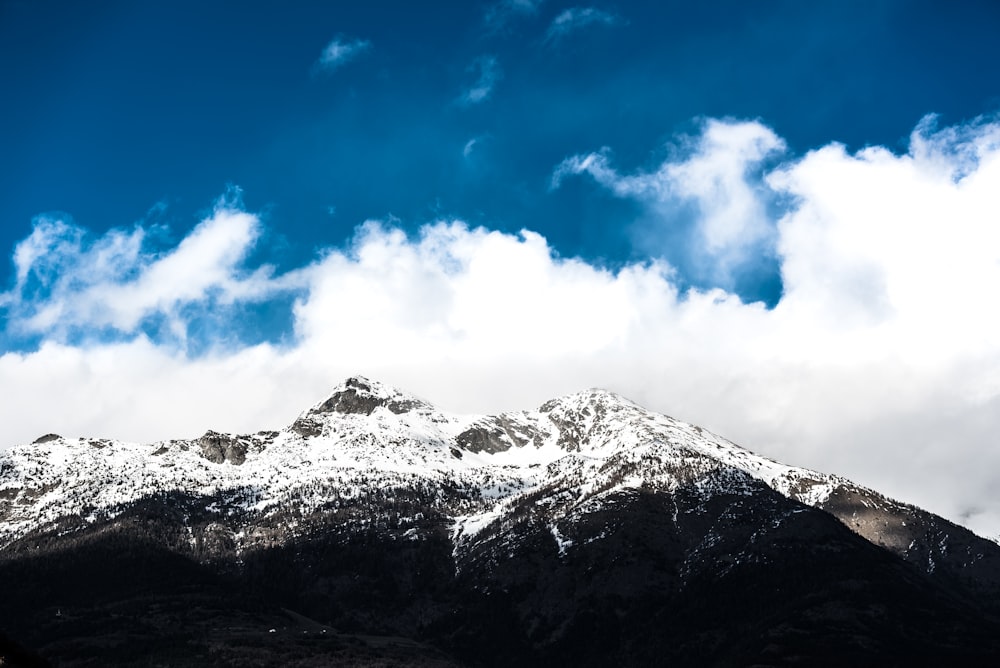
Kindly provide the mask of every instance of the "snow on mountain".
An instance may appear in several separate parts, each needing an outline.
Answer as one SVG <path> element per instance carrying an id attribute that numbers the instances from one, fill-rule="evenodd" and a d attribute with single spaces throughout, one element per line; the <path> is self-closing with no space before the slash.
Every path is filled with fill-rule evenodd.
<path id="1" fill-rule="evenodd" d="M 807 505 L 827 509 L 858 534 L 930 569 L 948 553 L 948 541 L 957 527 L 926 512 L 890 500 L 839 477 L 785 465 L 750 452 L 703 429 L 645 409 L 614 393 L 593 389 L 550 401 L 535 410 L 488 416 L 454 415 L 437 409 L 420 399 L 360 376 L 343 381 L 328 398 L 305 411 L 286 429 L 243 435 L 209 432 L 199 438 L 142 444 L 101 439 L 46 436 L 0 454 L 0 548 L 37 531 L 75 532 L 97 521 L 110 519 L 130 504 L 157 494 L 179 492 L 212 501 L 205 508 L 229 524 L 238 551 L 282 536 L 254 529 L 268 518 L 294 507 L 298 517 L 330 503 L 334 494 L 338 504 L 377 491 L 421 489 L 443 515 L 450 518 L 456 557 L 477 543 L 480 533 L 529 501 L 542 510 L 561 554 L 574 547 L 560 527 L 599 510 L 606 499 L 627 490 L 673 491 L 684 485 L 707 497 L 717 493 L 751 494 L 761 482 L 784 496 Z M 966 536 L 964 562 L 975 563 L 977 546 Z M 297 534 L 295 519 L 282 527 L 288 537 Z"/>

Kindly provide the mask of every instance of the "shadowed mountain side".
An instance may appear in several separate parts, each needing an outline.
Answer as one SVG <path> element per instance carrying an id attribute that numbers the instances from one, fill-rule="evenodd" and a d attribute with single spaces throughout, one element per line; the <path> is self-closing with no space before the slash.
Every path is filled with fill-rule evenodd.
<path id="1" fill-rule="evenodd" d="M 1000 551 L 996 543 L 977 536 L 967 529 L 919 508 L 898 502 L 866 489 L 848 483 L 836 486 L 828 498 L 817 506 L 839 518 L 846 526 L 874 544 L 883 547 L 928 573 L 934 573 L 938 579 L 949 579 L 957 585 L 970 589 L 984 599 L 995 602 L 994 611 L 1000 613 Z"/>
<path id="2" fill-rule="evenodd" d="M 430 518 L 416 535 L 390 526 L 388 503 L 371 504 L 365 528 L 318 517 L 305 534 L 280 546 L 257 549 L 235 558 L 220 542 L 213 558 L 202 562 L 164 547 L 157 539 L 176 530 L 177 499 L 161 497 L 125 512 L 113 524 L 85 539 L 52 540 L 33 551 L 26 544 L 0 562 L 0 585 L 9 595 L 0 623 L 62 665 L 156 665 L 514 665 L 739 665 L 801 662 L 805 665 L 927 665 L 945 659 L 973 666 L 1000 651 L 996 622 L 904 561 L 858 537 L 826 513 L 790 501 L 762 485 L 758 495 L 718 494 L 707 500 L 693 488 L 671 494 L 637 491 L 617 493 L 598 511 L 558 527 L 561 543 L 529 499 L 510 524 L 490 528 L 455 562 L 447 521 Z"/>

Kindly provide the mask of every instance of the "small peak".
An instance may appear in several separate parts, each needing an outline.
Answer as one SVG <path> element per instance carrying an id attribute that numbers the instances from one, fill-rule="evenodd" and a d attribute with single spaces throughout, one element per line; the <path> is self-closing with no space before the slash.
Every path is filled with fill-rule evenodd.
<path id="1" fill-rule="evenodd" d="M 391 387 L 379 382 L 360 375 L 356 375 L 347 378 L 335 388 L 335 392 L 352 389 L 361 392 L 369 393 L 369 394 L 388 397 L 400 393 Z"/>
<path id="2" fill-rule="evenodd" d="M 427 407 L 426 403 L 380 382 L 371 380 L 362 376 L 351 376 L 336 387 L 330 397 L 307 412 L 312 415 L 336 412 L 343 414 L 363 414 L 370 415 L 377 407 L 384 407 L 396 414 L 406 413 L 414 409 Z"/>
<path id="3" fill-rule="evenodd" d="M 558 409 L 575 408 L 579 409 L 589 406 L 624 405 L 635 406 L 633 402 L 619 394 L 603 388 L 593 388 L 586 390 L 566 395 L 547 401 L 538 408 L 541 413 L 549 413 Z"/>
<path id="4" fill-rule="evenodd" d="M 62 436 L 54 433 L 50 433 L 39 437 L 32 442 L 33 445 L 37 444 L 41 444 L 62 439 Z"/>

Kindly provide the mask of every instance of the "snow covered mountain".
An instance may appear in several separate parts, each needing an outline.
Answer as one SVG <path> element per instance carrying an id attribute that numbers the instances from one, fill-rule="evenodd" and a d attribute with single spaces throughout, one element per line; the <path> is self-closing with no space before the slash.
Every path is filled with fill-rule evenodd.
<path id="1" fill-rule="evenodd" d="M 965 647 L 965 659 L 974 658 L 995 623 L 986 603 L 1000 593 L 1000 547 L 926 511 L 899 503 L 836 476 L 779 464 L 692 425 L 649 411 L 611 392 L 591 390 L 549 401 L 535 410 L 480 417 L 448 414 L 415 397 L 357 376 L 347 380 L 285 429 L 244 435 L 209 432 L 199 438 L 143 444 L 50 435 L 0 454 L 0 585 L 45 555 L 51 559 L 123 536 L 235 581 L 268 601 L 292 601 L 325 629 L 373 630 L 435 641 L 421 660 L 484 663 L 539 660 L 584 633 L 594 620 L 617 625 L 640 608 L 664 615 L 652 602 L 684 601 L 694 589 L 726 594 L 805 575 L 800 570 L 853 559 L 849 580 L 858 584 L 877 573 L 883 578 L 875 599 L 837 593 L 837 605 L 886 608 L 879 624 L 891 626 L 913 611 L 895 610 L 891 601 L 915 596 L 928 612 L 918 623 Z M 783 617 L 770 641 L 731 648 L 717 638 L 688 637 L 675 652 L 680 662 L 707 650 L 740 657 L 805 651 Z M 499 654 L 481 654 L 488 642 L 477 622 L 456 619 L 455 606 L 472 596 L 478 614 L 500 615 L 518 641 Z M 619 628 L 603 654 L 580 654 L 639 665 L 659 645 Z M 362 577 L 396 592 L 346 605 L 365 592 L 345 579 Z M 37 587 L 18 598 L 36 616 L 50 613 L 60 595 L 40 602 Z M 345 554 L 383 564 L 390 575 L 339 565 Z M 275 555 L 282 554 L 296 581 L 272 586 Z M 27 630 L 32 643 L 65 658 L 44 633 Z M 806 611 L 822 621 L 831 611 L 811 602 Z M 0 629 L 25 625 L 0 616 Z M 77 637 L 70 654 L 88 655 Z M 926 642 L 903 635 L 926 655 Z M 433 553 L 433 565 L 413 566 Z M 411 555 L 401 562 L 386 552 Z"/>

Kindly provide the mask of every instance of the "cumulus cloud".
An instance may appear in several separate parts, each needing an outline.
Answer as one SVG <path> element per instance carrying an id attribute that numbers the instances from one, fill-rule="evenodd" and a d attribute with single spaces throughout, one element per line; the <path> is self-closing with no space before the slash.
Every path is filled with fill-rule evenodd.
<path id="1" fill-rule="evenodd" d="M 521 359 L 531 361 L 586 354 L 625 341 L 628 328 L 643 317 L 629 291 L 671 291 L 659 265 L 634 266 L 614 275 L 576 259 L 557 259 L 542 236 L 526 230 L 515 236 L 479 228 L 471 230 L 459 222 L 443 222 L 424 227 L 416 239 L 407 238 L 401 231 L 372 222 L 362 226 L 349 254 L 333 253 L 315 267 L 308 297 L 296 304 L 296 325 L 300 340 L 336 350 L 353 350 L 362 345 L 379 349 L 382 363 L 403 364 L 410 362 L 415 348 L 432 357 L 470 364 L 492 359 Z M 350 326 L 345 328 L 345 314 L 350 314 Z"/>
<path id="2" fill-rule="evenodd" d="M 597 385 L 616 390 L 654 409 L 706 426 L 752 449 L 782 461 L 839 473 L 994 536 L 1000 534 L 1000 453 L 994 445 L 1000 426 L 1000 317 L 993 306 L 1000 290 L 1000 141 L 1000 126 L 988 120 L 939 130 L 929 122 L 919 125 L 903 155 L 876 146 L 853 153 L 834 143 L 757 172 L 745 166 L 782 150 L 782 141 L 763 124 L 710 121 L 681 154 L 653 172 L 621 175 L 606 154 L 583 155 L 564 163 L 563 175 L 589 173 L 598 185 L 656 204 L 662 191 L 695 201 L 706 244 L 716 238 L 723 257 L 745 236 L 778 259 L 785 292 L 774 308 L 747 303 L 724 289 L 682 289 L 675 269 L 661 260 L 638 262 L 613 271 L 560 255 L 536 232 L 509 234 L 452 221 L 433 222 L 411 236 L 385 222 L 369 221 L 343 246 L 327 251 L 289 278 L 239 264 L 255 225 L 230 221 L 215 228 L 230 242 L 208 242 L 192 284 L 234 296 L 278 294 L 294 281 L 293 336 L 282 346 L 265 343 L 196 355 L 140 333 L 126 340 L 80 345 L 50 339 L 41 321 L 34 326 L 47 341 L 37 347 L 0 356 L 0 386 L 16 388 L 0 405 L 7 445 L 51 431 L 146 439 L 199 434 L 209 428 L 249 430 L 282 426 L 347 374 L 360 372 L 392 382 L 452 410 L 487 411 L 527 408 L 553 396 Z M 76 249 L 83 232 L 57 226 L 41 228 L 15 252 L 17 299 L 30 301 L 33 282 L 50 286 L 39 294 L 39 309 L 7 312 L 9 321 L 29 320 L 51 301 L 51 285 L 76 282 L 58 262 L 46 264 L 50 248 Z M 79 323 L 130 323 L 134 313 L 191 298 L 183 285 L 131 300 L 133 286 L 145 285 L 154 257 L 132 271 L 104 270 L 115 279 L 106 312 L 87 299 L 62 311 Z M 142 256 L 143 245 L 132 230 L 104 243 L 106 258 Z M 764 233 L 757 228 L 774 196 L 786 203 Z M 161 259 L 179 254 L 203 237 L 194 233 Z M 93 247 L 84 245 L 87 267 L 100 265 Z M 254 216 L 236 209 L 208 220 Z M 86 295 L 96 281 L 83 281 L 72 294 Z M 730 207 L 754 211 L 747 221 L 731 212 Z M 699 204 L 714 193 L 717 208 Z"/>
<path id="3" fill-rule="evenodd" d="M 491 55 L 479 56 L 466 70 L 476 76 L 476 80 L 470 87 L 463 91 L 458 100 L 459 104 L 469 106 L 481 103 L 488 99 L 491 95 L 497 82 L 502 78 L 502 71 L 496 57 Z"/>
<path id="4" fill-rule="evenodd" d="M 337 36 L 323 49 L 317 62 L 319 68 L 326 71 L 332 71 L 344 65 L 370 49 L 372 45 L 370 41 L 362 39 L 350 38 L 343 36 Z"/>
<path id="5" fill-rule="evenodd" d="M 552 187 L 557 189 L 568 175 L 586 174 L 618 196 L 637 199 L 650 207 L 653 229 L 641 229 L 647 251 L 655 252 L 661 240 L 677 238 L 663 233 L 663 226 L 691 227 L 692 231 L 684 252 L 714 284 L 732 288 L 734 272 L 749 262 L 757 262 L 761 253 L 773 247 L 774 223 L 768 213 L 768 193 L 762 190 L 761 175 L 754 172 L 764 160 L 785 150 L 785 144 L 773 131 L 758 122 L 708 120 L 704 122 L 700 136 L 687 141 L 686 150 L 662 163 L 655 171 L 623 175 L 612 167 L 609 150 L 566 158 L 553 172 Z"/>
<path id="6" fill-rule="evenodd" d="M 240 209 L 236 200 L 226 196 L 218 202 L 211 215 L 202 221 L 174 248 L 162 253 L 146 249 L 147 230 L 139 224 L 131 230 L 112 230 L 92 241 L 83 229 L 63 219 L 43 216 L 36 219 L 31 235 L 14 247 L 15 284 L 0 300 L 8 313 L 8 327 L 15 333 L 44 335 L 50 339 L 63 341 L 91 332 L 113 332 L 130 336 L 152 318 L 162 320 L 174 338 L 186 339 L 186 324 L 191 306 L 214 307 L 267 299 L 278 290 L 293 287 L 293 274 L 276 280 L 271 267 L 264 265 L 248 272 L 242 264 L 261 231 L 259 218 Z"/>
<path id="7" fill-rule="evenodd" d="M 573 7 L 560 12 L 552 21 L 545 35 L 545 42 L 556 42 L 570 33 L 589 26 L 598 25 L 612 26 L 620 23 L 621 19 L 616 15 L 594 7 Z"/>

